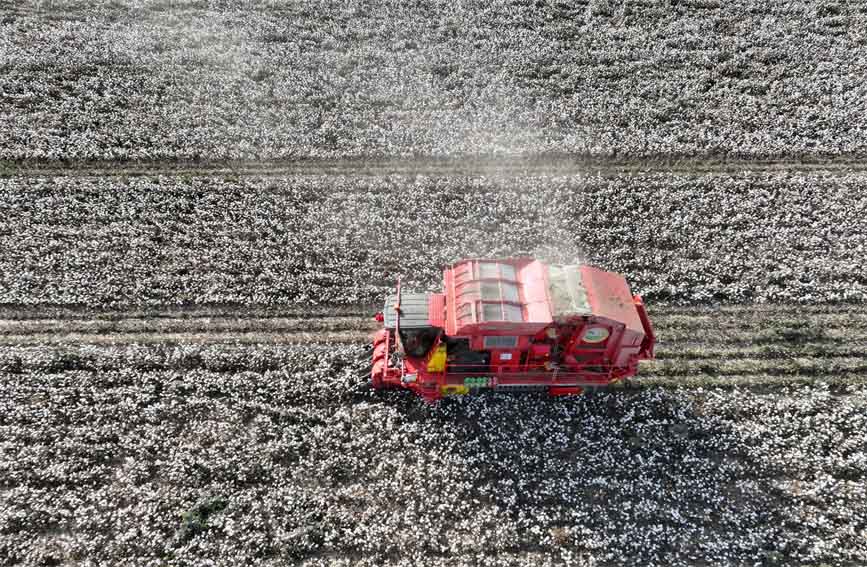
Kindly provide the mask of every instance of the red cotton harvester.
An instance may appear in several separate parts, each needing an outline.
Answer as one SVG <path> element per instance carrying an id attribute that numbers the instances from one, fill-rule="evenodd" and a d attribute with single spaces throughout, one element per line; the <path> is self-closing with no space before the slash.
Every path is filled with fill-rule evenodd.
<path id="1" fill-rule="evenodd" d="M 587 387 L 603 386 L 636 374 L 639 360 L 653 358 L 655 336 L 641 297 L 632 295 L 624 276 L 585 265 L 551 265 L 529 258 L 514 258 L 497 260 L 466 259 L 444 268 L 444 293 L 412 293 L 403 291 L 398 280 L 396 293 L 386 299 L 384 312 L 376 314 L 383 327 L 375 334 L 371 380 L 374 388 L 407 388 L 431 402 L 449 395 L 465 394 L 486 388 L 501 391 L 545 391 L 554 396 L 580 394 Z"/>

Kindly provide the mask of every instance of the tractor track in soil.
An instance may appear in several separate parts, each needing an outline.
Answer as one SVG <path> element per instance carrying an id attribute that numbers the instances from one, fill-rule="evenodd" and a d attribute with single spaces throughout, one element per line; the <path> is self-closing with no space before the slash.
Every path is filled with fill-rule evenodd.
<path id="1" fill-rule="evenodd" d="M 618 158 L 563 155 L 548 156 L 440 157 L 308 159 L 196 161 L 185 162 L 145 161 L 134 162 L 80 161 L 61 162 L 57 161 L 0 161 L 0 177 L 25 176 L 130 177 L 156 175 L 208 175 L 277 177 L 291 175 L 370 177 L 397 175 L 458 176 L 559 176 L 590 174 L 606 176 L 642 173 L 718 174 L 725 175 L 746 172 L 778 173 L 787 172 L 821 172 L 840 175 L 867 171 L 867 160 L 856 156 L 833 159 L 817 159 L 813 157 L 801 159 L 726 159 L 722 157 L 644 158 Z"/>
<path id="2" fill-rule="evenodd" d="M 716 308 L 702 307 L 662 307 L 650 313 L 658 335 L 657 359 L 642 363 L 638 382 L 647 386 L 772 387 L 821 382 L 838 385 L 867 385 L 867 306 L 851 305 L 739 305 Z M 0 348 L 23 347 L 75 348 L 81 345 L 232 344 L 368 344 L 377 325 L 371 316 L 376 307 L 361 306 L 296 308 L 247 307 L 225 305 L 182 309 L 158 308 L 127 311 L 96 311 L 78 308 L 0 307 Z"/>

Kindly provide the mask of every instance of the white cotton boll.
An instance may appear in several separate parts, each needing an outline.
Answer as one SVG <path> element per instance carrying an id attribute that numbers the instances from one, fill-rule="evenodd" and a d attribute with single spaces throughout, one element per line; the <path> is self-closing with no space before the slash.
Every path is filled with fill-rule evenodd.
<path id="1" fill-rule="evenodd" d="M 713 157 L 780 159 L 863 155 L 863 51 L 858 44 L 864 14 L 827 6 L 786 5 L 787 12 L 740 3 L 675 5 L 669 13 L 633 3 L 487 3 L 481 13 L 455 4 L 276 6 L 229 2 L 178 7 L 135 0 L 98 6 L 62 4 L 54 11 L 10 9 L 0 17 L 1 160 L 43 160 L 99 170 L 103 161 L 126 161 L 105 175 L 12 174 L 0 177 L 0 304 L 13 308 L 75 305 L 87 310 L 233 305 L 271 316 L 295 309 L 315 325 L 319 307 L 379 303 L 400 273 L 416 289 L 438 289 L 442 264 L 470 255 L 552 254 L 622 272 L 651 303 L 817 303 L 866 299 L 863 172 L 735 173 L 735 166 L 703 175 L 688 169 Z M 564 401 L 497 395 L 445 402 L 432 409 L 399 392 L 374 393 L 367 385 L 368 347 L 360 344 L 13 345 L 0 345 L 1 563 L 333 565 L 695 565 L 865 563 L 864 387 L 839 384 L 859 377 L 861 360 L 825 343 L 860 315 L 818 314 L 828 326 L 769 329 L 772 349 L 783 333 L 830 356 L 802 361 L 786 349 L 745 361 L 700 351 L 724 380 L 755 379 L 754 366 L 785 374 L 762 376 L 771 386 L 703 390 L 659 388 Z M 580 170 L 443 174 L 427 157 L 542 155 L 629 159 L 691 156 L 672 172 L 615 174 Z M 354 168 L 295 174 L 289 165 L 257 174 L 258 161 L 310 158 L 388 160 L 396 155 L 409 159 L 361 177 Z M 158 175 L 136 161 L 219 161 L 241 160 L 240 174 L 182 166 L 184 174 Z M 780 381 L 820 374 L 834 382 L 780 388 Z M 753 320 L 720 329 L 732 342 Z M 771 20 L 787 25 L 785 37 L 773 35 Z M 689 370 L 707 363 L 689 361 L 672 370 Z M 656 29 L 652 37 L 625 30 Z"/>
<path id="2" fill-rule="evenodd" d="M 7 178 L 1 183 L 12 198 L 3 210 L 9 222 L 38 221 L 15 233 L 6 257 L 10 282 L 0 293 L 5 302 L 31 303 L 37 300 L 105 306 L 201 302 L 257 304 L 326 304 L 378 301 L 401 273 L 409 287 L 437 289 L 442 264 L 468 256 L 556 253 L 627 274 L 635 291 L 651 301 L 796 301 L 857 300 L 865 291 L 857 282 L 862 266 L 827 263 L 809 238 L 834 231 L 842 237 L 855 221 L 853 206 L 816 197 L 796 205 L 802 216 L 776 215 L 776 204 L 763 201 L 762 193 L 739 195 L 743 177 L 652 176 L 611 181 L 581 176 L 482 181 L 471 178 L 379 178 L 356 182 L 296 177 L 225 179 L 203 176 L 184 183 L 168 177 L 89 180 L 57 176 L 48 183 L 38 178 Z M 849 196 L 860 178 L 852 177 L 795 179 L 772 177 L 769 182 L 781 191 L 795 192 L 800 184 L 823 183 Z M 45 186 L 58 188 L 65 197 L 48 202 L 31 213 L 19 207 Z M 43 266 L 49 250 L 52 260 L 64 264 L 66 276 L 55 285 L 44 267 L 22 271 L 11 266 Z M 741 215 L 724 238 L 720 232 L 729 214 Z M 636 196 L 620 207 L 617 195 Z M 813 210 L 823 211 L 818 222 L 806 214 Z M 623 223 L 620 218 L 632 218 L 639 231 Z M 791 246 L 792 238 L 803 237 L 804 245 Z M 803 279 L 824 278 L 822 287 Z M 745 176 L 752 183 L 762 183 L 757 176 Z M 720 199 L 729 209 L 719 215 Z M 743 253 L 760 245 L 762 253 Z M 396 228 L 402 238 L 389 237 Z"/>

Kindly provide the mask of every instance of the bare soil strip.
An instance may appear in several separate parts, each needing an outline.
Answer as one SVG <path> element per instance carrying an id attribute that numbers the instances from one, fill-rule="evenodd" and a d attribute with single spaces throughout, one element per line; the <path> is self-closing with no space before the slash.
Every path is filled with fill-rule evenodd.
<path id="1" fill-rule="evenodd" d="M 731 387 L 741 385 L 767 386 L 822 382 L 839 385 L 867 383 L 867 306 L 849 305 L 832 306 L 740 305 L 709 310 L 705 307 L 667 307 L 651 314 L 659 337 L 656 360 L 642 363 L 639 383 L 650 386 L 688 386 Z M 0 346 L 49 345 L 53 347 L 84 345 L 173 344 L 314 344 L 318 343 L 367 344 L 377 326 L 371 315 L 376 307 L 364 306 L 277 309 L 268 307 L 217 306 L 194 309 L 144 309 L 138 312 L 100 312 L 70 308 L 3 308 L 0 313 Z"/>
<path id="2" fill-rule="evenodd" d="M 158 308 L 136 311 L 98 311 L 72 308 L 0 307 L 0 342 L 7 344 L 32 344 L 64 342 L 109 343 L 176 341 L 215 342 L 256 339 L 263 342 L 306 341 L 322 342 L 324 336 L 335 333 L 349 340 L 366 340 L 376 326 L 373 316 L 376 306 L 315 307 L 311 308 L 283 307 L 208 306 L 185 309 Z M 725 306 L 709 312 L 703 307 L 669 307 L 651 312 L 661 351 L 687 358 L 699 357 L 702 349 L 723 349 L 733 355 L 746 351 L 760 355 L 772 346 L 785 347 L 792 344 L 815 343 L 831 346 L 845 345 L 851 351 L 861 352 L 858 343 L 867 338 L 867 306 L 850 305 L 830 306 L 760 305 L 756 306 Z"/>
<path id="3" fill-rule="evenodd" d="M 715 376 L 704 374 L 687 375 L 674 377 L 650 376 L 641 376 L 634 381 L 633 385 L 639 388 L 735 388 L 771 390 L 777 390 L 784 387 L 823 384 L 837 388 L 849 386 L 862 387 L 867 385 L 867 377 L 863 373 L 857 374 L 838 374 L 822 376 L 811 374 L 774 375 L 758 373 L 748 373 L 749 374 Z"/>
<path id="4" fill-rule="evenodd" d="M 87 344 L 98 345 L 204 343 L 255 344 L 262 343 L 288 343 L 292 344 L 311 343 L 328 343 L 351 344 L 362 342 L 372 338 L 372 334 L 361 331 L 284 331 L 202 330 L 204 331 L 168 332 L 88 333 L 84 332 L 65 332 L 0 335 L 0 345 L 54 345 Z"/>
<path id="5" fill-rule="evenodd" d="M 614 158 L 573 155 L 517 156 L 467 156 L 451 158 L 424 157 L 406 158 L 313 159 L 272 161 L 166 162 L 122 162 L 0 161 L 0 175 L 66 176 L 70 175 L 91 177 L 156 175 L 245 175 L 268 176 L 303 175 L 339 175 L 362 176 L 406 175 L 460 176 L 465 175 L 511 176 L 530 175 L 616 174 L 661 171 L 666 172 L 712 174 L 731 174 L 745 171 L 760 172 L 791 172 L 824 171 L 836 173 L 867 171 L 867 159 L 857 156 L 849 156 L 832 159 L 818 159 L 814 157 L 757 160 L 727 159 L 723 157 L 643 158 Z"/>
<path id="6" fill-rule="evenodd" d="M 239 317 L 232 318 L 222 317 L 199 316 L 186 318 L 168 317 L 155 318 L 135 317 L 119 319 L 32 319 L 19 320 L 0 319 L 0 336 L 15 335 L 45 335 L 74 332 L 85 335 L 105 335 L 144 334 L 155 335 L 177 333 L 223 334 L 257 332 L 261 334 L 269 332 L 282 333 L 315 333 L 329 331 L 367 331 L 373 328 L 374 319 L 348 316 L 301 318 L 289 317 L 251 318 Z"/>
<path id="7" fill-rule="evenodd" d="M 173 306 L 169 305 L 133 306 L 123 309 L 97 309 L 85 306 L 67 305 L 0 305 L 0 319 L 8 322 L 13 325 L 17 322 L 36 320 L 57 320 L 61 325 L 69 321 L 117 321 L 133 319 L 158 320 L 167 318 L 191 320 L 205 318 L 244 319 L 265 319 L 273 317 L 303 318 L 309 321 L 317 318 L 350 317 L 370 320 L 383 305 L 332 305 L 326 306 L 304 305 L 281 305 L 277 306 L 257 305 L 216 304 L 206 305 Z"/>
<path id="8" fill-rule="evenodd" d="M 370 320 L 376 312 L 382 309 L 382 303 L 359 305 L 275 305 L 201 304 L 181 306 L 167 305 L 141 305 L 118 309 L 100 309 L 86 306 L 68 305 L 0 305 L 0 320 L 8 321 L 13 325 L 16 321 L 37 320 L 87 320 L 114 321 L 130 319 L 181 319 L 212 318 L 235 319 L 265 319 L 275 317 L 302 318 L 309 320 L 316 318 L 353 317 Z M 663 304 L 647 305 L 653 320 L 666 320 L 669 326 L 692 327 L 703 326 L 712 320 L 716 325 L 721 321 L 740 321 L 750 319 L 787 319 L 793 321 L 818 321 L 817 317 L 825 317 L 829 320 L 859 320 L 867 322 L 867 305 L 854 303 L 824 304 L 764 304 L 732 304 L 687 306 Z"/>

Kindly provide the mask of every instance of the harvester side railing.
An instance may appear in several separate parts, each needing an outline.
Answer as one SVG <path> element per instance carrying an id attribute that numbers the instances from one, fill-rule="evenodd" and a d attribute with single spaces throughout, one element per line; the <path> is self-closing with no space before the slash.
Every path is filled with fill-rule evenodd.
<path id="1" fill-rule="evenodd" d="M 644 354 L 648 358 L 654 358 L 654 348 L 656 337 L 652 324 L 649 318 L 641 296 L 635 295 L 633 300 L 645 333 L 645 337 L 642 343 L 640 352 Z"/>

